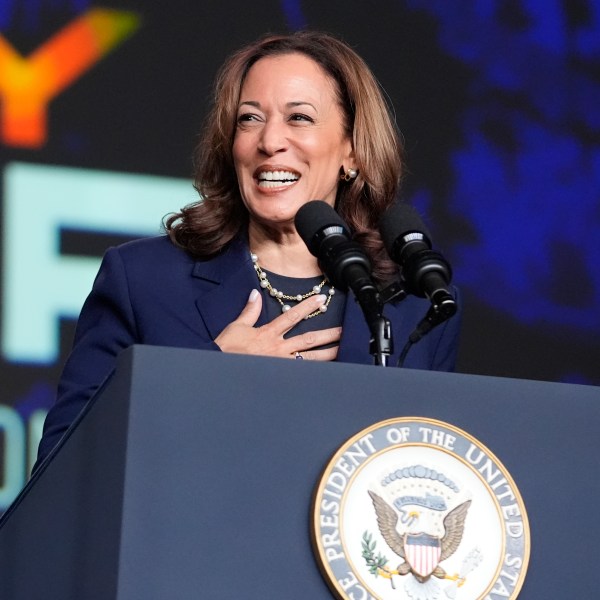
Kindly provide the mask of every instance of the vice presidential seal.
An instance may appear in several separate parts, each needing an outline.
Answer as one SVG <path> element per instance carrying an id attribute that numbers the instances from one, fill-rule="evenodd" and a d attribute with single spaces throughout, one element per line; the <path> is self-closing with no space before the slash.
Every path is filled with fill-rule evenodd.
<path id="1" fill-rule="evenodd" d="M 317 488 L 313 510 L 313 544 L 326 580 L 339 598 L 357 600 L 403 600 L 493 600 L 517 598 L 525 577 L 530 552 L 530 535 L 525 507 L 513 480 L 499 460 L 483 445 L 467 433 L 447 423 L 423 418 L 399 418 L 378 423 L 356 434 L 339 449 L 327 466 Z"/>

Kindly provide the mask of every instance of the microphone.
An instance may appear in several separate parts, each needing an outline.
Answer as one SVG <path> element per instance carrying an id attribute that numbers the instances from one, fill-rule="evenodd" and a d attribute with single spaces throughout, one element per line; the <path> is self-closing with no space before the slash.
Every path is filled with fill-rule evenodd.
<path id="1" fill-rule="evenodd" d="M 385 366 L 387 357 L 392 353 L 391 327 L 389 322 L 382 314 L 383 303 L 378 289 L 371 276 L 371 264 L 363 248 L 356 242 L 351 239 L 351 234 L 347 225 L 333 208 L 324 201 L 314 200 L 303 205 L 298 211 L 295 217 L 296 229 L 311 253 L 318 258 L 320 267 L 334 286 L 342 290 L 352 289 L 362 309 L 371 332 L 371 353 L 375 357 L 376 363 Z"/>
<path id="2" fill-rule="evenodd" d="M 456 313 L 457 305 L 448 288 L 452 277 L 452 272 L 449 264 L 439 252 L 433 251 L 429 232 L 415 209 L 403 203 L 396 203 L 385 212 L 380 221 L 380 232 L 387 251 L 391 258 L 401 266 L 401 277 L 408 293 L 421 297 L 427 297 L 432 303 L 437 321 L 441 323 Z"/>
<path id="3" fill-rule="evenodd" d="M 357 297 L 366 293 L 376 292 L 377 289 L 371 278 L 371 264 L 363 248 L 357 243 L 351 240 L 351 235 L 346 224 L 332 207 L 324 201 L 316 200 L 306 203 L 298 211 L 295 218 L 295 225 L 298 232 L 312 254 L 318 258 L 320 267 L 334 286 L 342 290 L 352 289 Z"/>

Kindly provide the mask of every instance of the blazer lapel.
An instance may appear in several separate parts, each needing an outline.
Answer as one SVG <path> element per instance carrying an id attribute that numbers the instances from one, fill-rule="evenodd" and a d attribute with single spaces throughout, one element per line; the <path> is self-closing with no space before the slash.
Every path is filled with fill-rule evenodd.
<path id="1" fill-rule="evenodd" d="M 234 240 L 224 252 L 211 260 L 196 262 L 191 275 L 200 280 L 201 291 L 196 300 L 196 305 L 207 329 L 213 340 L 219 335 L 226 326 L 237 318 L 246 304 L 251 290 L 258 287 L 258 281 L 252 265 L 247 244 L 241 240 Z M 257 324 L 262 325 L 266 321 L 263 310 Z"/>

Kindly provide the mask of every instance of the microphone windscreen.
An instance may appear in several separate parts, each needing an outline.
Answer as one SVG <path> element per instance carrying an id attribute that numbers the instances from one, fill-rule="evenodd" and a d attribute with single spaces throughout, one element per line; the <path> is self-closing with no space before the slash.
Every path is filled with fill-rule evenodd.
<path id="1" fill-rule="evenodd" d="M 295 217 L 295 226 L 298 233 L 306 244 L 309 250 L 313 255 L 318 256 L 321 240 L 320 233 L 325 229 L 332 226 L 341 228 L 346 233 L 347 226 L 335 210 L 326 202 L 319 200 L 313 200 L 303 205 L 298 211 Z"/>
<path id="2" fill-rule="evenodd" d="M 416 232 L 422 232 L 430 241 L 431 237 L 428 230 L 418 212 L 411 206 L 400 202 L 396 202 L 384 213 L 380 220 L 379 226 L 381 235 L 384 245 L 390 254 L 392 254 L 395 243 L 398 239 L 409 233 Z"/>

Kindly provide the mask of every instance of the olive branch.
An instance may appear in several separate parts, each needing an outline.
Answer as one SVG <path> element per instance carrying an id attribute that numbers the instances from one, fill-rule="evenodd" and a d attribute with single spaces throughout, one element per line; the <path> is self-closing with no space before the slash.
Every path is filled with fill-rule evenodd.
<path id="1" fill-rule="evenodd" d="M 376 542 L 372 540 L 372 534 L 365 530 L 362 540 L 362 556 L 365 560 L 367 567 L 369 568 L 369 572 L 377 577 L 379 575 L 379 571 L 386 571 L 385 567 L 389 560 L 379 552 L 378 552 L 376 557 L 374 553 L 376 546 Z"/>

